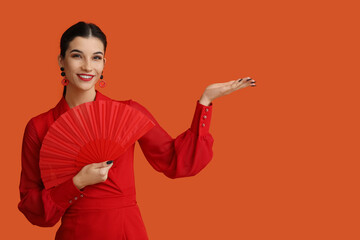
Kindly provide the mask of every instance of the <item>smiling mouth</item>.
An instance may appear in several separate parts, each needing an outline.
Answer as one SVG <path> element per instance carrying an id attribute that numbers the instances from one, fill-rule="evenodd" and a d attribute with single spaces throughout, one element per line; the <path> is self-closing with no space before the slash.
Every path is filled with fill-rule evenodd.
<path id="1" fill-rule="evenodd" d="M 93 79 L 94 75 L 79 74 L 76 75 L 82 80 L 85 81 L 91 81 Z"/>

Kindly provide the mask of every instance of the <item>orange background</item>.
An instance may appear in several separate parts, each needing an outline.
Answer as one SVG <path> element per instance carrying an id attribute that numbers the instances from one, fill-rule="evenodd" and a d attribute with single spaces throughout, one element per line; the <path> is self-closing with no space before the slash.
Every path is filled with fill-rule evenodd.
<path id="1" fill-rule="evenodd" d="M 360 239 L 359 220 L 359 53 L 359 5 L 354 1 L 287 1 L 283 0 L 263 1 L 224 0 L 220 1 L 191 0 L 173 1 L 158 0 L 146 1 L 9 1 L 1 5 L 1 134 L 2 170 L 0 176 L 1 198 L 0 239 L 53 239 L 58 226 L 51 228 L 32 226 L 16 208 L 19 201 L 20 158 L 22 138 L 25 126 L 29 119 L 55 106 L 62 94 L 61 78 L 57 60 L 61 35 L 69 26 L 81 20 L 98 24 L 108 37 L 107 62 L 103 73 L 108 86 L 100 92 L 114 99 L 133 99 L 144 105 L 174 138 L 190 126 L 196 102 L 208 84 L 250 76 L 257 80 L 257 87 L 244 89 L 214 101 L 214 111 L 210 130 L 214 138 L 214 159 L 199 175 L 189 178 L 170 180 L 150 167 L 137 144 L 135 162 L 137 198 L 150 239 L 162 240 L 201 239 Z"/>

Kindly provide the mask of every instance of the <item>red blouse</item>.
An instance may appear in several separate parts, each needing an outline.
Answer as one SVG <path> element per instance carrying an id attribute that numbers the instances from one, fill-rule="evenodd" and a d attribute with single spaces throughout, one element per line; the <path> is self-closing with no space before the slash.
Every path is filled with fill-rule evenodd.
<path id="1" fill-rule="evenodd" d="M 18 205 L 19 209 L 32 224 L 44 227 L 54 226 L 61 219 L 62 223 L 56 234 L 56 239 L 77 240 L 85 239 L 89 240 L 108 239 L 148 239 L 144 225 L 136 202 L 133 163 L 135 143 L 118 159 L 114 163 L 108 174 L 108 179 L 104 182 L 87 186 L 81 190 L 77 189 L 71 179 L 53 188 L 45 189 L 41 177 L 39 166 L 39 157 L 41 145 L 49 127 L 62 114 L 70 109 L 64 97 L 62 97 L 58 104 L 47 112 L 41 114 L 31 119 L 26 126 L 23 139 L 22 152 L 22 167 L 20 183 L 20 196 L 21 200 Z M 212 151 L 213 139 L 209 131 L 212 109 L 212 105 L 206 106 L 197 103 L 191 127 L 174 139 L 161 127 L 150 113 L 140 104 L 131 100 L 119 101 L 133 107 L 147 115 L 156 125 L 138 140 L 140 146 L 146 158 L 155 170 L 162 172 L 170 178 L 186 177 L 195 175 L 207 165 L 212 157 Z M 96 91 L 95 101 L 102 100 L 115 101 Z"/>

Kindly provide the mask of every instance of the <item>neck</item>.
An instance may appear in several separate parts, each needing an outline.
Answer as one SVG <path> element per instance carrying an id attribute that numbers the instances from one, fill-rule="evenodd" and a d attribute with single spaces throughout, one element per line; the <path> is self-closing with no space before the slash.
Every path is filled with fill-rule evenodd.
<path id="1" fill-rule="evenodd" d="M 96 96 L 95 87 L 85 91 L 79 89 L 71 88 L 68 84 L 66 91 L 65 99 L 68 104 L 70 108 L 72 108 L 84 103 L 94 101 Z"/>

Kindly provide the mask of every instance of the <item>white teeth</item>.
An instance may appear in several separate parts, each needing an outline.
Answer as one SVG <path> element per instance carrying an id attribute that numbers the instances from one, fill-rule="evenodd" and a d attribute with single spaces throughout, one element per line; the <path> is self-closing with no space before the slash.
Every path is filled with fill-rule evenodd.
<path id="1" fill-rule="evenodd" d="M 82 75 L 78 75 L 82 78 L 84 78 L 89 79 L 93 77 L 93 76 Z"/>

